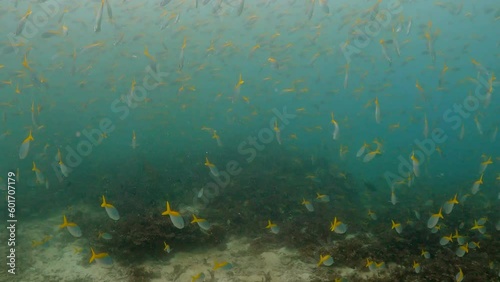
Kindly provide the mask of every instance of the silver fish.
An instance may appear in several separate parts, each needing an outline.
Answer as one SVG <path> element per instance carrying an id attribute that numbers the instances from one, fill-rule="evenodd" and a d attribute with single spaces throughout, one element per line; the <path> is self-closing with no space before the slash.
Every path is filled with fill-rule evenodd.
<path id="1" fill-rule="evenodd" d="M 94 32 L 100 32 L 101 30 L 102 15 L 103 11 L 104 5 L 105 0 L 102 0 L 101 2 L 101 6 L 98 12 L 96 19 L 94 28 Z"/>
<path id="2" fill-rule="evenodd" d="M 26 13 L 21 19 L 19 22 L 15 32 L 16 37 L 17 36 L 21 34 L 23 30 L 27 20 L 31 14 L 32 13 L 30 9 L 26 12 Z"/>
<path id="3" fill-rule="evenodd" d="M 165 6 L 171 2 L 171 0 L 163 0 L 160 2 L 160 6 L 162 7 Z"/>

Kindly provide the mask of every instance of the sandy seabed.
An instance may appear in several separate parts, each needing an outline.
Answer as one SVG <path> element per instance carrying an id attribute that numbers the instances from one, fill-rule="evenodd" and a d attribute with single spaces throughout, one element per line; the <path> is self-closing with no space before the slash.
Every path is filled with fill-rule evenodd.
<path id="1" fill-rule="evenodd" d="M 284 248 L 270 250 L 257 255 L 249 255 L 250 240 L 231 238 L 227 243 L 227 248 L 222 251 L 215 249 L 206 249 L 194 252 L 182 252 L 173 248 L 171 253 L 165 254 L 171 258 L 164 261 L 147 261 L 136 267 L 141 267 L 146 272 L 152 274 L 153 278 L 141 281 L 191 281 L 193 276 L 202 271 L 205 275 L 205 281 L 216 281 L 220 282 L 229 281 L 266 281 L 266 275 L 273 281 L 310 281 L 316 268 L 315 264 L 307 264 L 298 259 L 298 252 Z M 110 266 L 94 263 L 90 264 L 86 263 L 90 257 L 90 250 L 77 251 L 86 243 L 87 239 L 78 239 L 71 243 L 57 242 L 59 234 L 45 246 L 34 247 L 29 260 L 20 259 L 18 263 L 29 262 L 28 266 L 18 266 L 16 277 L 1 275 L 0 280 L 5 281 L 139 281 L 131 276 L 130 269 L 115 262 Z M 220 269 L 212 271 L 214 261 L 228 261 L 234 266 L 229 270 Z M 209 270 L 213 273 L 213 280 Z M 7 276 L 9 280 L 4 280 Z"/>
<path id="2" fill-rule="evenodd" d="M 268 250 L 256 255 L 251 249 L 252 238 L 229 237 L 224 248 L 207 248 L 192 250 L 188 252 L 173 247 L 170 253 L 165 253 L 165 259 L 150 260 L 134 266 L 124 266 L 115 262 L 111 265 L 102 265 L 95 262 L 88 263 L 91 256 L 88 238 L 84 236 L 80 238 L 73 238 L 66 230 L 57 228 L 61 220 L 60 216 L 55 216 L 41 222 L 21 225 L 18 231 L 16 275 L 7 274 L 6 266 L 0 275 L 0 281 L 25 281 L 29 282 L 40 281 L 48 282 L 55 281 L 150 281 L 154 282 L 167 281 L 193 281 L 191 277 L 203 271 L 206 279 L 197 281 L 238 282 L 264 282 L 269 281 L 290 282 L 327 281 L 325 277 L 332 277 L 333 272 L 336 278 L 348 277 L 357 272 L 357 278 L 362 280 L 372 278 L 376 273 L 333 265 L 329 267 L 322 266 L 318 268 L 315 261 L 311 259 L 302 259 L 298 250 L 287 248 L 274 248 L 270 246 Z M 213 271 L 214 261 L 220 262 L 227 261 L 234 267 L 228 270 L 220 269 Z M 46 243 L 36 246 L 31 245 L 33 241 L 40 241 L 51 236 Z M 5 243 L 0 248 L 2 254 L 8 253 Z M 377 277 L 382 278 L 378 272 Z"/>

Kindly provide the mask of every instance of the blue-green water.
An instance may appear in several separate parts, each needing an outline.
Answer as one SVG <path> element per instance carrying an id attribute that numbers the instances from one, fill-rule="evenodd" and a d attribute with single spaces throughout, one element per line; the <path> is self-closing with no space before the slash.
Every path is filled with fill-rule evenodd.
<path id="1" fill-rule="evenodd" d="M 154 256 L 162 255 L 163 241 L 168 240 L 175 251 L 188 251 L 205 239 L 188 235 L 197 230 L 190 223 L 193 213 L 212 222 L 217 230 L 205 234 L 215 245 L 222 244 L 228 235 L 271 236 L 273 244 L 309 249 L 303 256 L 316 261 L 319 253 L 331 252 L 336 265 L 370 271 L 362 266 L 368 259 L 397 263 L 406 268 L 394 281 L 438 281 L 451 280 L 461 268 L 470 281 L 498 280 L 500 259 L 498 255 L 500 156 L 497 139 L 499 102 L 496 96 L 500 41 L 496 32 L 500 18 L 500 6 L 494 1 L 333 1 L 251 0 L 170 1 L 103 1 L 47 1 L 1 1 L 0 84 L 2 194 L 8 195 L 8 172 L 14 172 L 16 215 L 20 225 L 41 222 L 50 217 L 66 215 L 81 227 L 87 250 L 94 245 L 119 261 L 134 262 L 124 257 L 131 240 L 138 244 L 129 249 Z M 356 235 L 370 233 L 373 238 L 395 243 L 383 255 L 370 251 L 347 259 L 317 241 L 344 240 L 347 234 Z M 461 257 L 455 255 L 458 243 L 441 246 L 438 239 L 456 231 L 482 246 Z M 458 204 L 439 221 L 440 230 L 433 234 L 426 221 L 457 194 Z M 186 229 L 177 230 L 166 216 L 161 216 L 167 200 L 186 219 Z M 149 226 L 162 222 L 138 243 L 128 236 L 142 219 Z M 29 242 L 43 240 L 18 231 L 18 253 L 34 252 Z M 100 206 L 102 194 L 120 213 L 119 221 L 109 219 Z M 344 235 L 331 232 L 328 225 L 336 217 L 349 227 Z M 280 226 L 281 232 L 272 235 L 265 227 L 269 219 Z M 111 241 L 95 241 L 99 231 L 110 232 Z M 304 198 L 312 203 L 316 210 L 310 214 L 302 204 Z M 432 263 L 420 256 L 422 248 L 432 252 Z M 391 220 L 404 226 L 401 235 L 391 228 Z M 412 267 L 413 260 L 422 264 L 423 271 L 417 274 Z M 1 213 L 6 221 L 10 214 L 7 201 Z M 294 230 L 308 237 L 290 239 Z M 330 202 L 321 202 L 319 194 L 329 196 Z M 333 279 L 332 274 L 320 273 L 324 279 Z M 368 212 L 377 213 L 377 221 L 369 217 Z M 473 267 L 474 262 L 484 266 L 480 270 Z M 176 233 L 176 240 L 166 235 Z"/>

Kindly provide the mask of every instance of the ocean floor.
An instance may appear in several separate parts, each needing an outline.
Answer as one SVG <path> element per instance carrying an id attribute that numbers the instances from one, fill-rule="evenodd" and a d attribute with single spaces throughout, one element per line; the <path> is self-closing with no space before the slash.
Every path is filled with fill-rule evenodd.
<path id="1" fill-rule="evenodd" d="M 220 282 L 229 281 L 233 282 L 242 281 L 256 282 L 269 281 L 297 282 L 314 281 L 331 281 L 335 278 L 350 277 L 355 274 L 357 281 L 378 277 L 377 281 L 384 281 L 384 273 L 389 273 L 388 270 L 377 272 L 370 272 L 365 269 L 358 271 L 347 267 L 325 266 L 317 267 L 317 261 L 301 258 L 299 251 L 288 248 L 274 248 L 270 245 L 266 250 L 258 254 L 251 250 L 254 239 L 231 237 L 221 246 L 206 248 L 191 249 L 189 252 L 173 247 L 170 253 L 165 252 L 165 259 L 147 260 L 136 265 L 125 266 L 115 262 L 111 265 L 102 265 L 95 262 L 89 264 L 90 254 L 89 240 L 85 237 L 77 238 L 71 237 L 66 230 L 57 228 L 61 220 L 61 216 L 54 217 L 39 223 L 24 225 L 20 229 L 18 233 L 22 242 L 17 252 L 17 276 L 13 279 L 4 272 L 0 276 L 0 281 L 151 281 L 155 282 L 164 281 L 192 281 L 192 277 L 201 272 L 205 274 L 205 279 L 195 281 L 216 281 Z M 234 266 L 227 270 L 222 269 L 212 270 L 215 262 L 227 261 Z M 398 266 L 389 265 L 388 269 Z"/>
<path id="2" fill-rule="evenodd" d="M 216 248 L 187 252 L 173 248 L 170 253 L 165 253 L 165 261 L 148 261 L 132 267 L 114 263 L 110 266 L 93 263 L 89 265 L 90 251 L 81 247 L 86 244 L 87 239 L 78 239 L 73 242 L 68 242 L 60 237 L 67 237 L 66 234 L 58 235 L 48 241 L 48 245 L 34 247 L 29 259 L 30 263 L 28 267 L 21 266 L 16 281 L 39 281 L 43 280 L 50 281 L 191 281 L 191 277 L 201 272 L 205 274 L 206 279 L 201 281 L 294 281 L 312 281 L 316 267 L 315 263 L 307 264 L 299 260 L 299 254 L 295 251 L 284 248 L 278 249 L 271 249 L 257 256 L 249 254 L 250 240 L 245 238 L 230 238 L 224 251 Z M 212 272 L 214 261 L 226 261 L 232 264 L 234 268 L 227 270 L 219 269 Z M 22 259 L 20 263 L 28 260 Z"/>

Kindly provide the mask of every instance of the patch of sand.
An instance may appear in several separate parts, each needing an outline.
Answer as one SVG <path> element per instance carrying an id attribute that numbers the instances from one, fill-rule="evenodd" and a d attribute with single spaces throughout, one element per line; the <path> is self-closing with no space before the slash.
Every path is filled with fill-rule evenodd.
<path id="1" fill-rule="evenodd" d="M 220 262 L 225 261 L 233 264 L 233 268 L 229 270 L 225 270 L 219 269 L 213 272 L 215 281 L 247 282 L 258 282 L 265 281 L 264 277 L 269 274 L 273 281 L 280 281 L 301 282 L 310 280 L 314 265 L 305 264 L 298 259 L 299 254 L 295 251 L 284 248 L 270 250 L 259 255 L 249 255 L 250 245 L 248 239 L 242 239 L 232 238 L 227 244 L 227 248 L 222 251 L 214 249 L 208 250 L 198 254 L 182 253 L 176 254 L 161 271 L 161 278 L 153 281 L 156 282 L 165 281 L 165 278 L 176 279 L 171 275 L 178 276 L 177 280 L 166 280 L 169 281 L 191 281 L 191 277 L 200 272 L 204 273 L 208 282 L 211 278 L 210 270 L 212 271 L 214 261 Z M 181 266 L 187 266 L 182 273 L 175 275 L 175 269 L 183 268 Z"/>

